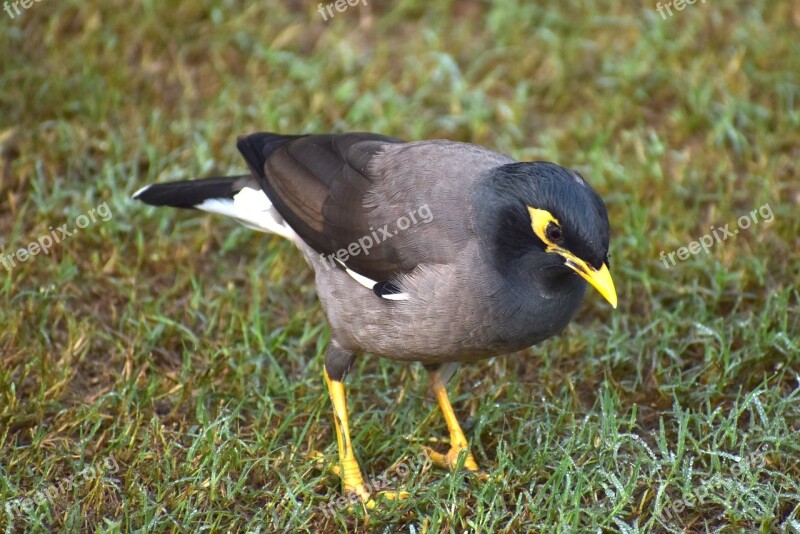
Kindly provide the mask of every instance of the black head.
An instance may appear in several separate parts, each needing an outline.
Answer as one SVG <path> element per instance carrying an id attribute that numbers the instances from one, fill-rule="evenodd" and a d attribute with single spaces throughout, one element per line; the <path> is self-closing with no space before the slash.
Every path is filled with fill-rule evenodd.
<path id="1" fill-rule="evenodd" d="M 591 284 L 615 307 L 617 303 L 616 291 L 608 270 L 609 226 L 607 211 L 601 198 L 577 172 L 546 162 L 526 162 L 505 165 L 494 169 L 479 190 L 477 199 L 479 223 L 498 270 L 514 277 L 531 276 L 556 284 L 561 280 L 572 281 L 575 273 Z"/>

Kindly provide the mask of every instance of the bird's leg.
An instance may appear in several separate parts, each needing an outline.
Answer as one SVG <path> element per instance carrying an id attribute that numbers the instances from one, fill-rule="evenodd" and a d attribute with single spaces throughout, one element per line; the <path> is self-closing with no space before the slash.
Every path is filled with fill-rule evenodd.
<path id="1" fill-rule="evenodd" d="M 443 413 L 450 435 L 450 450 L 444 455 L 431 449 L 427 449 L 432 462 L 441 467 L 453 469 L 457 467 L 459 455 L 463 450 L 467 453 L 462 467 L 470 471 L 479 471 L 478 465 L 469 449 L 468 442 L 461 428 L 450 403 L 445 384 L 451 373 L 441 367 L 432 368 L 426 367 L 429 373 L 432 389 L 437 398 L 440 407 Z"/>
<path id="2" fill-rule="evenodd" d="M 324 376 L 332 403 L 339 455 L 339 465 L 332 469 L 342 479 L 344 492 L 346 497 L 356 496 L 368 508 L 374 508 L 375 502 L 370 495 L 370 484 L 365 484 L 361 469 L 355 457 L 350 432 L 343 380 L 352 363 L 354 355 L 329 344 L 326 356 Z M 408 497 L 409 493 L 401 491 L 377 491 L 382 488 L 373 483 L 372 488 L 379 495 L 388 499 L 403 499 Z"/>
<path id="3" fill-rule="evenodd" d="M 326 368 L 325 373 L 325 379 L 333 407 L 334 420 L 339 454 L 339 474 L 342 479 L 345 494 L 355 493 L 363 503 L 370 501 L 370 494 L 365 486 L 360 467 L 354 455 L 350 433 L 344 386 L 342 381 L 331 379 Z"/>

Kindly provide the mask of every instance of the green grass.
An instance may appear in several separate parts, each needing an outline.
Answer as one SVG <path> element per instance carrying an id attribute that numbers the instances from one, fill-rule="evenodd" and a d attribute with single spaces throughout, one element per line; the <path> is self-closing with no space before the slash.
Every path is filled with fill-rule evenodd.
<path id="1" fill-rule="evenodd" d="M 653 2 L 373 1 L 323 22 L 313 2 L 92 2 L 43 0 L 14 19 L 0 12 L 0 254 L 9 254 L 105 202 L 113 215 L 8 271 L 0 265 L 0 506 L 64 481 L 92 465 L 103 472 L 14 517 L 0 509 L 0 528 L 13 531 L 146 531 L 606 532 L 800 532 L 800 237 L 798 163 L 800 153 L 800 10 L 789 1 L 699 2 L 662 21 Z M 404 468 L 395 485 L 412 496 L 369 513 L 341 508 L 329 518 L 320 509 L 342 494 L 338 479 L 322 471 L 308 455 L 318 449 L 334 461 L 336 450 L 321 364 L 328 331 L 304 260 L 288 244 L 205 214 L 148 208 L 129 199 L 133 191 L 148 183 L 244 170 L 234 136 L 263 129 L 291 133 L 366 130 L 412 139 L 441 137 L 484 144 L 522 159 L 546 159 L 580 170 L 607 201 L 613 230 L 611 268 L 621 300 L 615 312 L 594 291 L 565 333 L 523 353 L 463 368 L 450 384 L 451 398 L 479 462 L 493 477 L 488 483 L 430 468 L 416 457 L 431 438 L 445 439 L 446 430 L 421 368 L 361 357 L 348 381 L 354 440 L 368 479 Z M 667 270 L 659 258 L 768 202 L 775 220 L 763 222 Z"/>

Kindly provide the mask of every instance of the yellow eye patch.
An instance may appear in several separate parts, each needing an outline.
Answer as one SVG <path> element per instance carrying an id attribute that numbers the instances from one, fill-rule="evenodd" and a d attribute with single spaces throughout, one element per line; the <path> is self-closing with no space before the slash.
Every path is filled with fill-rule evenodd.
<path id="1" fill-rule="evenodd" d="M 550 248 L 560 248 L 557 244 L 552 242 L 547 236 L 546 230 L 551 223 L 560 228 L 560 223 L 549 211 L 528 206 L 528 210 L 531 218 L 531 224 L 533 232 Z"/>

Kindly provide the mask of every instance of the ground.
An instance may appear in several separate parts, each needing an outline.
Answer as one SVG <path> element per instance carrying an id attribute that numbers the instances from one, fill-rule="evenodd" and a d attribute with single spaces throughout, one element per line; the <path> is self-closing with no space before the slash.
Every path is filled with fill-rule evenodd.
<path id="1" fill-rule="evenodd" d="M 671 2 L 365 1 L 332 14 L 310 2 L 36 0 L 0 13 L 0 525 L 6 531 L 99 531 L 514 532 L 800 531 L 800 254 L 800 172 L 800 5 L 776 0 Z M 489 481 L 431 468 L 419 454 L 432 438 L 446 439 L 446 430 L 421 368 L 361 357 L 348 380 L 353 432 L 366 477 L 410 492 L 411 498 L 370 511 L 340 505 L 340 483 L 309 456 L 315 450 L 336 459 L 329 402 L 322 378 L 322 353 L 328 334 L 308 267 L 289 244 L 212 215 L 147 207 L 129 198 L 147 183 L 245 171 L 234 145 L 237 134 L 263 130 L 287 133 L 369 131 L 410 139 L 443 138 L 479 143 L 526 160 L 546 159 L 580 171 L 607 202 L 612 228 L 611 269 L 620 297 L 615 311 L 594 291 L 564 333 L 525 352 L 463 368 L 449 384 L 453 404 Z"/>

